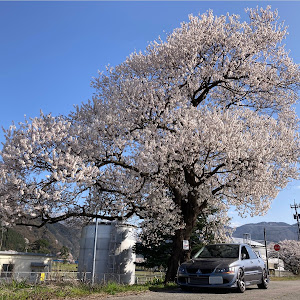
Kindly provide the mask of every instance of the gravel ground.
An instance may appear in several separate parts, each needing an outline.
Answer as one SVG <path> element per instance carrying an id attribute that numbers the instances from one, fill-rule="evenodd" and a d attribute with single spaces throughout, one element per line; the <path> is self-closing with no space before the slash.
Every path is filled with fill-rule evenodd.
<path id="1" fill-rule="evenodd" d="M 159 291 L 158 292 L 150 291 L 133 294 L 124 293 L 116 296 L 92 295 L 91 296 L 77 299 L 94 300 L 100 299 L 117 300 L 205 300 L 235 300 L 239 299 L 248 300 L 260 299 L 265 300 L 300 300 L 300 281 L 294 280 L 296 281 L 278 281 L 270 282 L 268 290 L 263 290 L 259 289 L 255 286 L 249 286 L 244 294 L 240 294 L 230 290 L 210 290 L 194 292 L 184 292 L 179 289 Z"/>

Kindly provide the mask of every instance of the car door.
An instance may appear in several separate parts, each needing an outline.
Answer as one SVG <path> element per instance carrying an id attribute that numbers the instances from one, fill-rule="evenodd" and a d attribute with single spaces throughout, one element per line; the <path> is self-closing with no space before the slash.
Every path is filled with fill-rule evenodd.
<path id="1" fill-rule="evenodd" d="M 261 276 L 261 272 L 259 272 L 258 267 L 258 260 L 256 255 L 249 246 L 242 246 L 241 251 L 242 266 L 244 267 L 245 281 L 249 284 L 253 282 L 254 281 L 259 280 Z"/>
<path id="2" fill-rule="evenodd" d="M 252 267 L 253 263 L 251 263 L 250 257 L 248 252 L 246 248 L 246 246 L 242 246 L 241 249 L 241 255 L 242 265 L 244 269 L 244 277 L 246 282 L 248 283 L 252 281 L 253 279 L 252 270 L 253 272 Z"/>
<path id="3" fill-rule="evenodd" d="M 246 248 L 248 252 L 250 260 L 251 268 L 250 266 L 251 272 L 251 280 L 260 280 L 262 276 L 262 271 L 261 264 L 260 260 L 261 260 L 257 255 L 252 249 L 250 246 L 246 246 Z"/>

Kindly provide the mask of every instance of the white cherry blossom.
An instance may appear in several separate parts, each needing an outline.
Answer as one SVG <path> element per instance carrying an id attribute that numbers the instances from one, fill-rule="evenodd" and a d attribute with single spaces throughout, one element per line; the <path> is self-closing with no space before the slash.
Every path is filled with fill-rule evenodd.
<path id="1" fill-rule="evenodd" d="M 0 210 L 2 221 L 10 224 L 32 222 L 41 225 L 75 217 L 114 219 L 124 220 L 135 215 L 141 218 L 143 230 L 149 234 L 149 239 L 153 240 L 163 232 L 174 235 L 174 252 L 168 269 L 167 280 L 174 278 L 178 262 L 182 258 L 181 241 L 190 237 L 198 215 L 209 207 L 218 207 L 224 214 L 224 224 L 227 220 L 226 211 L 233 204 L 241 215 L 262 215 L 268 210 L 271 202 L 290 180 L 298 177 L 299 138 L 298 133 L 298 119 L 295 113 L 300 79 L 299 66 L 293 62 L 283 44 L 288 31 L 278 20 L 278 14 L 269 7 L 248 10 L 249 20 L 242 23 L 237 15 L 216 16 L 210 11 L 199 16 L 192 16 L 164 40 L 160 39 L 151 43 L 143 53 L 132 53 L 122 64 L 108 68 L 91 82 L 96 91 L 91 100 L 79 106 L 68 116 L 58 116 L 44 115 L 24 122 L 5 131 L 6 141 L 1 152 L 0 175 Z"/>

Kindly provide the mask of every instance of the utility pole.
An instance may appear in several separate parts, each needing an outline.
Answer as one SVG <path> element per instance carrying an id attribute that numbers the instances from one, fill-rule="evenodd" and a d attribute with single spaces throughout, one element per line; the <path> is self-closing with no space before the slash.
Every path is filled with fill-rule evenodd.
<path id="1" fill-rule="evenodd" d="M 300 205 L 295 203 L 295 202 L 294 200 L 294 205 L 290 205 L 290 207 L 295 209 L 294 219 L 298 220 L 297 221 L 298 231 L 298 241 L 300 241 L 300 221 L 299 223 L 300 219 L 300 213 L 298 213 L 297 208 L 300 208 Z"/>
<path id="2" fill-rule="evenodd" d="M 265 251 L 266 258 L 267 268 L 267 273 L 269 276 L 269 269 L 268 256 L 267 243 L 266 234 L 266 230 L 264 227 L 264 237 Z"/>
<path id="3" fill-rule="evenodd" d="M 98 237 L 98 223 L 99 221 L 96 217 L 95 227 L 94 244 L 93 260 L 92 275 L 92 285 L 94 285 L 95 281 L 95 276 L 96 260 L 97 243 Z"/>

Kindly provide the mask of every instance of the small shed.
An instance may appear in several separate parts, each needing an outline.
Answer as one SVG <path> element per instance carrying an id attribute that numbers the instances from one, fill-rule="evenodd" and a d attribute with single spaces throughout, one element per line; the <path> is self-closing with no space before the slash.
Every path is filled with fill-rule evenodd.
<path id="1" fill-rule="evenodd" d="M 0 280 L 9 280 L 13 278 L 18 280 L 19 279 L 23 279 L 31 281 L 44 280 L 47 273 L 51 271 L 51 264 L 53 257 L 52 255 L 39 253 L 29 253 L 13 251 L 0 251 Z"/>

